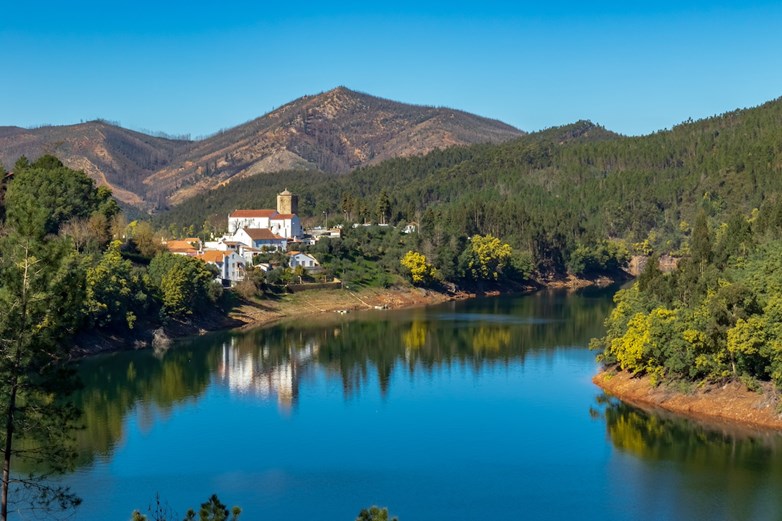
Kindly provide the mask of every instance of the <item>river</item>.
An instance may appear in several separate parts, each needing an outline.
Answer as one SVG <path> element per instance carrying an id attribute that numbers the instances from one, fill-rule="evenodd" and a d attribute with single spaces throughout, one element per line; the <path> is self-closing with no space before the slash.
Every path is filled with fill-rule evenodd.
<path id="1" fill-rule="evenodd" d="M 402 521 L 523 519 L 570 520 L 780 519 L 782 512 L 782 443 L 778 435 L 711 428 L 672 416 L 647 413 L 605 396 L 590 380 L 597 370 L 588 340 L 602 333 L 602 322 L 611 309 L 612 290 L 589 289 L 574 293 L 550 291 L 522 297 L 479 299 L 419 309 L 310 317 L 248 332 L 226 332 L 180 342 L 166 353 L 128 352 L 87 359 L 78 368 L 86 387 L 75 396 L 84 413 L 86 428 L 78 433 L 79 468 L 62 480 L 85 500 L 74 518 L 81 520 L 127 520 L 135 507 L 145 512 L 157 493 L 178 518 L 216 492 L 224 503 L 243 507 L 242 521 L 303 519 L 352 521 L 362 507 L 385 506 Z"/>

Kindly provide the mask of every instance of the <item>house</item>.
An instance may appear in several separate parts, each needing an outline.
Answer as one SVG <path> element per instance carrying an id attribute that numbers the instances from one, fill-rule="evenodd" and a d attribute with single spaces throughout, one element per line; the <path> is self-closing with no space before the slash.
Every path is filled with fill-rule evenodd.
<path id="1" fill-rule="evenodd" d="M 295 214 L 277 214 L 269 220 L 269 227 L 273 233 L 291 239 L 296 239 L 304 235 L 299 217 Z"/>
<path id="2" fill-rule="evenodd" d="M 243 228 L 262 229 L 270 229 L 270 219 L 278 214 L 277 210 L 269 209 L 262 209 L 258 210 L 236 210 L 228 215 L 228 233 L 232 234 Z"/>
<path id="3" fill-rule="evenodd" d="M 341 226 L 331 228 L 321 228 L 319 227 L 308 230 L 315 242 L 323 238 L 341 238 L 342 234 L 342 230 Z"/>
<path id="4" fill-rule="evenodd" d="M 226 251 L 230 250 L 239 252 L 240 247 L 243 246 L 243 242 L 232 240 L 231 236 L 225 236 L 215 241 L 205 241 L 203 250 L 215 250 Z"/>
<path id="5" fill-rule="evenodd" d="M 267 249 L 283 251 L 287 250 L 287 239 L 276 234 L 266 228 L 240 228 L 233 236 L 232 240 L 253 248 L 260 250 Z"/>
<path id="6" fill-rule="evenodd" d="M 320 265 L 316 258 L 306 253 L 295 251 L 291 251 L 286 254 L 289 256 L 289 264 L 290 268 L 294 269 L 299 266 L 302 266 L 307 271 L 320 269 Z"/>
<path id="7" fill-rule="evenodd" d="M 254 256 L 264 253 L 264 251 L 260 249 L 245 245 L 240 243 L 237 252 L 240 256 L 244 259 L 247 266 L 251 266 L 254 264 L 253 261 Z"/>
<path id="8" fill-rule="evenodd" d="M 165 246 L 168 251 L 174 254 L 193 256 L 197 255 L 201 250 L 202 248 L 200 239 L 196 238 L 188 238 L 180 240 L 170 240 L 165 243 Z"/>
<path id="9" fill-rule="evenodd" d="M 208 264 L 212 264 L 218 268 L 219 274 L 217 278 L 220 282 L 233 284 L 244 279 L 246 261 L 234 251 L 207 250 L 197 255 L 196 257 Z"/>

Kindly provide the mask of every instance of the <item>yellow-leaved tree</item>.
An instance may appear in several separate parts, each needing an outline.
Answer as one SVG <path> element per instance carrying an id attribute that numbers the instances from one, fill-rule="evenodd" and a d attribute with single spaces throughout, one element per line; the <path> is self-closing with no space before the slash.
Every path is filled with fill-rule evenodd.
<path id="1" fill-rule="evenodd" d="M 469 247 L 465 253 L 466 257 L 464 264 L 466 273 L 476 280 L 498 280 L 501 274 L 510 264 L 513 253 L 512 248 L 509 244 L 503 243 L 500 239 L 489 234 L 484 236 L 476 235 L 471 238 Z"/>
<path id="2" fill-rule="evenodd" d="M 408 251 L 401 260 L 400 263 L 409 276 L 413 284 L 426 284 L 431 282 L 437 277 L 437 271 L 427 260 L 426 256 L 416 251 Z"/>

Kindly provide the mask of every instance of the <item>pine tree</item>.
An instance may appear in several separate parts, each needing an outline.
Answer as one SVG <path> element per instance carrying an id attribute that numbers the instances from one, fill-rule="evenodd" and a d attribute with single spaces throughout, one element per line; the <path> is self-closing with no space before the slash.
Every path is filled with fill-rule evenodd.
<path id="1" fill-rule="evenodd" d="M 378 197 L 376 209 L 378 217 L 380 224 L 385 224 L 390 214 L 390 202 L 388 194 L 385 190 L 382 190 Z"/>
<path id="2" fill-rule="evenodd" d="M 66 509 L 79 504 L 80 500 L 66 488 L 48 485 L 45 480 L 49 474 L 65 472 L 70 469 L 75 458 L 69 433 L 78 418 L 78 412 L 73 405 L 61 400 L 76 388 L 75 376 L 64 365 L 68 357 L 68 344 L 62 340 L 75 329 L 81 317 L 84 280 L 77 257 L 66 240 L 56 238 L 44 242 L 12 232 L 0 242 L 0 309 L 4 310 L 0 315 L 0 411 L 3 427 L 0 431 L 0 442 L 3 448 L 2 488 L 0 499 L 0 519 L 7 520 L 9 510 L 22 511 L 28 508 L 38 510 Z M 12 463 L 17 461 L 33 468 L 47 468 L 42 473 L 23 476 L 19 473 L 11 476 Z"/>

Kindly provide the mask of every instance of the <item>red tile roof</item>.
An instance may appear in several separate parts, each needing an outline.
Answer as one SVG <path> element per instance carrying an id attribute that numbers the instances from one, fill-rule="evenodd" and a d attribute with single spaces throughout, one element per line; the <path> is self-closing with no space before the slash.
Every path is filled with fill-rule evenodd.
<path id="1" fill-rule="evenodd" d="M 198 250 L 188 241 L 182 240 L 169 240 L 165 245 L 168 250 L 172 252 L 189 253 L 191 252 L 194 253 Z"/>
<path id="2" fill-rule="evenodd" d="M 211 251 L 206 251 L 197 256 L 201 259 L 205 262 L 223 262 L 226 255 L 226 253 L 222 251 L 210 250 Z"/>
<path id="3" fill-rule="evenodd" d="M 283 240 L 284 238 L 271 232 L 271 230 L 264 228 L 243 228 L 245 232 L 249 235 L 251 239 L 256 240 Z"/>
<path id="4" fill-rule="evenodd" d="M 273 217 L 277 215 L 277 211 L 272 209 L 251 209 L 247 210 L 236 210 L 230 214 L 229 213 L 229 218 L 248 218 Z"/>
<path id="5" fill-rule="evenodd" d="M 297 214 L 278 214 L 274 216 L 273 216 L 272 220 L 280 220 L 291 219 Z"/>

